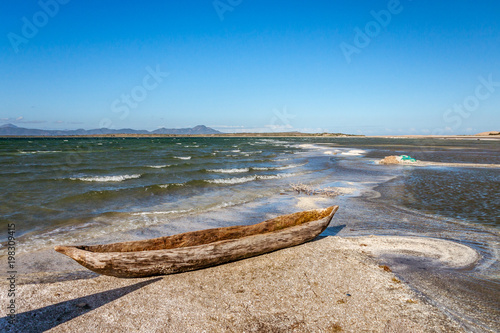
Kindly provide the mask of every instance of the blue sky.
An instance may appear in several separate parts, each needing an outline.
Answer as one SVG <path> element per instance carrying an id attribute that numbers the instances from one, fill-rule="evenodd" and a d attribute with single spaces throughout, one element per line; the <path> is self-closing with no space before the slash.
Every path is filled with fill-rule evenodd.
<path id="1" fill-rule="evenodd" d="M 31 1 L 3 1 L 0 19 L 0 123 L 13 123 L 18 126 L 51 129 L 96 128 L 100 127 L 145 129 L 189 127 L 202 124 L 227 132 L 270 131 L 341 132 L 363 134 L 462 134 L 500 129 L 500 3 L 496 1 L 427 1 L 423 0 L 359 1 L 256 1 L 240 0 L 174 1 L 99 1 L 53 0 Z"/>

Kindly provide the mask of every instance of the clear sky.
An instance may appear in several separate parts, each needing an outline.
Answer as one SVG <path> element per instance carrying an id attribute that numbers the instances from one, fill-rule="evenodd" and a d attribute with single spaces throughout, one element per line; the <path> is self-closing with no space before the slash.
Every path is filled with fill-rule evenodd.
<path id="1" fill-rule="evenodd" d="M 225 132 L 298 130 L 308 132 L 342 132 L 363 134 L 463 134 L 500 129 L 500 1 L 432 1 L 428 0 L 374 1 L 267 1 L 258 0 L 147 1 L 2 0 L 0 15 L 0 124 L 11 123 L 22 127 L 52 129 L 96 128 L 100 127 L 145 129 L 190 127 L 203 124 Z"/>

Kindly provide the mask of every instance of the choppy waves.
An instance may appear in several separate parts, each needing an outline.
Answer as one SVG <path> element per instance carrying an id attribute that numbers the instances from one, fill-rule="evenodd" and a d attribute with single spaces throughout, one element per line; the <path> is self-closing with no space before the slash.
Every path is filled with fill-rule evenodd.
<path id="1" fill-rule="evenodd" d="M 166 168 L 171 166 L 173 165 L 150 165 L 147 167 L 151 168 L 155 168 L 157 169 Z"/>
<path id="2" fill-rule="evenodd" d="M 169 183 L 171 184 L 167 184 L 157 185 L 161 188 L 170 188 L 176 186 L 183 186 L 186 184 L 182 183 Z"/>
<path id="3" fill-rule="evenodd" d="M 240 173 L 249 172 L 250 170 L 250 168 L 232 168 L 230 169 L 210 169 L 206 170 L 209 172 L 222 173 Z"/>
<path id="4" fill-rule="evenodd" d="M 194 209 L 180 209 L 178 210 L 158 211 L 145 212 L 141 212 L 133 213 L 130 215 L 137 216 L 158 215 L 177 214 L 179 214 L 186 213 L 194 211 Z"/>
<path id="5" fill-rule="evenodd" d="M 190 209 L 195 206 L 196 213 L 203 207 L 224 207 L 230 197 L 231 202 L 240 202 L 237 197 L 247 198 L 260 195 L 261 191 L 275 191 L 273 180 L 281 184 L 280 179 L 295 176 L 291 170 L 305 171 L 298 168 L 306 159 L 301 157 L 291 158 L 294 152 L 276 140 L 262 140 L 261 145 L 255 146 L 257 139 L 205 139 L 198 143 L 189 139 L 125 139 L 102 140 L 98 139 L 51 140 L 47 143 L 41 139 L 8 143 L 7 147 L 0 151 L 0 158 L 3 162 L 0 174 L 9 174 L 17 182 L 28 188 L 22 198 L 16 197 L 7 185 L 11 180 L 4 181 L 5 198 L 14 198 L 6 204 L 13 207 L 2 216 L 10 219 L 34 221 L 26 229 L 26 234 L 32 232 L 25 240 L 35 240 L 41 247 L 53 241 L 59 242 L 68 235 L 68 241 L 78 234 L 77 240 L 88 235 L 101 234 L 106 230 L 129 230 L 151 224 L 159 224 L 177 214 L 191 213 Z M 157 221 L 152 218 L 158 215 L 173 214 Z M 156 213 L 135 214 L 138 210 L 152 211 Z M 40 208 L 36 212 L 31 207 Z"/>
<path id="6" fill-rule="evenodd" d="M 289 169 L 303 166 L 307 164 L 308 163 L 304 163 L 302 164 L 294 164 L 281 166 L 271 167 L 253 167 L 250 169 L 258 171 L 263 171 L 276 170 L 276 171 Z"/>
<path id="7" fill-rule="evenodd" d="M 119 182 L 131 179 L 136 179 L 141 177 L 143 175 L 139 174 L 134 174 L 130 175 L 124 175 L 102 176 L 94 176 L 78 177 L 74 177 L 68 178 L 71 180 L 76 180 L 88 182 Z"/>
<path id="8" fill-rule="evenodd" d="M 267 175 L 255 175 L 243 177 L 238 177 L 219 179 L 214 179 L 206 180 L 204 181 L 208 183 L 219 184 L 237 184 L 244 183 L 256 180 L 266 180 L 286 178 L 296 176 L 299 174 L 297 173 L 283 173 L 285 174 Z"/>
<path id="9" fill-rule="evenodd" d="M 23 151 L 21 150 L 17 153 L 22 154 L 39 154 L 54 153 L 58 153 L 62 152 L 61 150 L 57 150 L 43 151 Z"/>
<path id="10" fill-rule="evenodd" d="M 276 166 L 258 167 L 256 166 L 240 168 L 214 169 L 209 169 L 205 170 L 208 172 L 219 173 L 229 173 L 227 174 L 236 173 L 244 173 L 252 171 L 279 171 L 303 166 L 307 164 L 308 163 L 304 163 L 302 164 L 293 164 L 280 166 Z"/>

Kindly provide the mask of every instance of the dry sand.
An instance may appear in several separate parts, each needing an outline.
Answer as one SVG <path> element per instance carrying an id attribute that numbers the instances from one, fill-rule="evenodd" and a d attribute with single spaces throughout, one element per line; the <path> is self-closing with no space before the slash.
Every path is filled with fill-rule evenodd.
<path id="1" fill-rule="evenodd" d="M 498 131 L 489 131 L 485 132 L 482 132 L 474 135 L 479 136 L 483 136 L 496 135 L 500 135 L 500 132 Z"/>
<path id="2" fill-rule="evenodd" d="M 436 308 L 423 301 L 393 274 L 387 266 L 380 266 L 375 257 L 388 253 L 429 258 L 444 266 L 459 267 L 473 264 L 478 258 L 478 254 L 468 247 L 452 242 L 436 239 L 408 237 L 362 237 L 352 238 L 326 237 L 309 243 L 244 260 L 202 270 L 147 279 L 120 279 L 106 276 L 44 284 L 26 284 L 18 286 L 17 303 L 19 307 L 17 332 L 41 332 L 45 330 L 52 332 L 342 332 L 454 332 L 463 330 Z M 0 319 L 0 331 L 6 331 L 6 317 Z M 2 305 L 6 303 L 6 294 L 1 292 Z M 4 280 L 2 288 L 6 288 Z"/>

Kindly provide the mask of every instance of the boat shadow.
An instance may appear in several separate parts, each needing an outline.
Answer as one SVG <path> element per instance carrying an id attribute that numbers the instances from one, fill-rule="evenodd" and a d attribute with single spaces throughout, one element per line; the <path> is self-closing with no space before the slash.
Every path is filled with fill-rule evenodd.
<path id="1" fill-rule="evenodd" d="M 344 224 L 342 225 L 334 226 L 326 228 L 320 235 L 313 240 L 314 241 L 318 240 L 331 236 L 336 236 L 340 231 L 346 227 L 346 225 Z"/>
<path id="2" fill-rule="evenodd" d="M 69 272 L 55 273 L 47 275 L 41 277 L 37 276 L 33 277 L 27 276 L 29 277 L 24 277 L 21 281 L 20 285 L 29 284 L 50 284 L 58 282 L 72 281 L 81 280 L 93 279 L 100 275 L 96 273 L 91 271 L 76 271 L 74 272 Z"/>
<path id="3" fill-rule="evenodd" d="M 15 317 L 16 322 L 13 325 L 8 323 L 9 317 L 0 318 L 0 331 L 5 332 L 18 332 L 35 333 L 44 332 L 57 326 L 89 312 L 124 296 L 130 293 L 162 279 L 161 277 L 141 282 L 131 285 L 102 292 L 62 302 L 37 309 L 17 314 Z"/>

